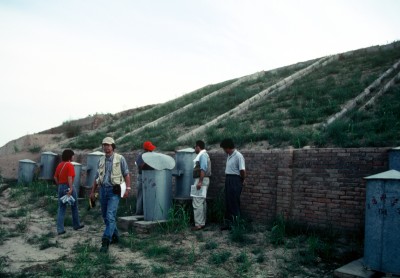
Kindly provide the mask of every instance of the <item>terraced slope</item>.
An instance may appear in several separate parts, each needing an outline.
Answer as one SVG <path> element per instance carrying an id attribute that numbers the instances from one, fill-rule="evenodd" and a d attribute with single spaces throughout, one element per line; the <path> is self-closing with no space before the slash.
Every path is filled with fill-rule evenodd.
<path id="1" fill-rule="evenodd" d="M 366 50 L 360 50 L 347 55 L 341 55 L 339 59 L 295 82 L 292 86 L 276 95 L 270 97 L 263 102 L 254 107 L 248 112 L 233 119 L 227 119 L 214 128 L 208 129 L 206 133 L 201 136 L 207 138 L 209 143 L 217 143 L 224 137 L 228 135 L 234 137 L 242 144 L 266 140 L 273 146 L 284 146 L 291 145 L 297 147 L 301 147 L 305 145 L 330 146 L 332 142 L 326 137 L 326 130 L 317 127 L 328 118 L 341 110 L 342 105 L 354 98 L 397 61 L 400 57 L 400 47 L 395 48 L 370 52 Z"/>
<path id="2" fill-rule="evenodd" d="M 175 100 L 151 108 L 113 124 L 94 134 L 78 137 L 69 146 L 75 148 L 94 148 L 90 143 L 96 141 L 96 148 L 102 136 L 109 135 L 116 137 L 120 149 L 125 150 L 140 148 L 143 141 L 151 140 L 162 150 L 172 150 L 178 147 L 191 145 L 197 138 L 202 138 L 209 144 L 217 144 L 223 137 L 233 137 L 238 144 L 243 145 L 254 142 L 262 142 L 265 147 L 283 147 L 287 146 L 302 147 L 306 145 L 317 146 L 393 146 L 400 143 L 400 137 L 396 127 L 396 103 L 389 104 L 387 100 L 399 103 L 396 93 L 399 85 L 395 76 L 399 74 L 400 67 L 393 67 L 400 59 L 400 43 L 396 42 L 386 46 L 362 49 L 341 54 L 320 61 L 328 61 L 304 75 L 298 74 L 317 60 L 309 61 L 265 72 L 260 72 L 246 79 L 236 79 L 205 87 Z M 385 124 L 394 126 L 393 133 L 387 130 L 387 138 L 392 133 L 392 139 L 383 139 L 383 133 L 373 127 L 367 128 L 363 124 L 372 125 L 374 119 Z M 365 134 L 360 130 L 354 133 L 348 132 L 347 126 L 354 128 L 361 126 L 372 133 Z M 262 96 L 245 109 L 237 109 L 250 101 L 255 96 Z M 272 94 L 260 94 L 278 87 L 281 88 Z M 382 90 L 389 80 L 393 81 Z M 291 79 L 290 76 L 297 76 L 299 79 Z M 391 67 L 394 69 L 384 75 Z M 346 137 L 343 130 L 347 130 Z"/>

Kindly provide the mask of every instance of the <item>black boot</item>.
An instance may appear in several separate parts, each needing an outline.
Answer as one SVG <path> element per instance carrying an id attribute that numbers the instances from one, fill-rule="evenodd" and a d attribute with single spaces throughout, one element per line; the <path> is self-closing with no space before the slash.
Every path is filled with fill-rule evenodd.
<path id="1" fill-rule="evenodd" d="M 119 237 L 115 235 L 114 236 L 113 234 L 112 239 L 110 243 L 111 244 L 118 244 L 119 242 Z"/>
<path id="2" fill-rule="evenodd" d="M 102 245 L 100 249 L 100 252 L 103 253 L 107 253 L 108 251 L 109 245 L 110 243 L 109 239 L 105 238 L 103 238 L 102 241 Z"/>

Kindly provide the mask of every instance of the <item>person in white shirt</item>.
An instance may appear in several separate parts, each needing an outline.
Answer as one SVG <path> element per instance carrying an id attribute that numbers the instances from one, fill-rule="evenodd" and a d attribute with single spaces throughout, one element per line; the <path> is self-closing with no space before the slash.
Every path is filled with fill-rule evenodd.
<path id="1" fill-rule="evenodd" d="M 225 209 L 226 207 L 224 226 L 221 227 L 221 230 L 227 230 L 231 229 L 232 224 L 240 215 L 240 197 L 244 183 L 246 175 L 245 164 L 245 160 L 243 156 L 240 152 L 235 149 L 234 143 L 232 139 L 225 139 L 221 142 L 220 146 L 228 156 L 227 159 L 225 173 L 226 176 L 225 181 Z"/>
<path id="2" fill-rule="evenodd" d="M 195 178 L 194 184 L 197 188 L 197 191 L 201 189 L 207 191 L 209 185 L 211 173 L 211 163 L 210 158 L 205 149 L 205 144 L 202 140 L 197 140 L 195 147 L 195 152 L 197 155 L 194 161 L 193 178 Z M 192 229 L 194 231 L 200 230 L 204 228 L 206 219 L 206 198 L 202 197 L 193 197 L 192 204 L 194 213 L 194 217 L 195 225 Z"/>

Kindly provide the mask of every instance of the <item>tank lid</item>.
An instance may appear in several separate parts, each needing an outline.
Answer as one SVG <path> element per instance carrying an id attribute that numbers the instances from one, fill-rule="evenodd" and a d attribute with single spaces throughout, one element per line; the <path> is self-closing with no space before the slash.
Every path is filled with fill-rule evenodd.
<path id="1" fill-rule="evenodd" d="M 79 166 L 83 164 L 81 164 L 76 162 L 71 162 L 71 164 L 75 166 Z"/>
<path id="2" fill-rule="evenodd" d="M 37 163 L 29 159 L 22 159 L 24 160 L 19 160 L 19 162 L 26 163 L 31 163 L 35 164 Z"/>
<path id="3" fill-rule="evenodd" d="M 100 156 L 104 156 L 105 154 L 104 153 L 99 151 L 95 151 L 95 152 L 90 153 L 87 155 Z"/>
<path id="4" fill-rule="evenodd" d="M 374 175 L 363 178 L 365 179 L 393 179 L 400 180 L 400 172 L 396 170 L 390 170 L 385 172 L 384 172 Z"/>
<path id="5" fill-rule="evenodd" d="M 172 170 L 175 166 L 175 160 L 170 156 L 164 154 L 152 152 L 147 152 L 142 155 L 142 157 L 144 162 L 156 170 L 163 170 L 167 169 Z"/>
<path id="6" fill-rule="evenodd" d="M 47 152 L 42 152 L 42 155 L 50 155 L 57 156 L 57 154 L 50 151 L 45 151 Z"/>
<path id="7" fill-rule="evenodd" d="M 185 149 L 178 150 L 175 152 L 182 152 L 193 153 L 196 151 L 192 148 L 187 148 Z"/>

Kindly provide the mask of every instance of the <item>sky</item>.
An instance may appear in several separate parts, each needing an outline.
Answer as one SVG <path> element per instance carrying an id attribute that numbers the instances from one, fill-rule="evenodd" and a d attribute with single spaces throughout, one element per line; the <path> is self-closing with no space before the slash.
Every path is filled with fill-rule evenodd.
<path id="1" fill-rule="evenodd" d="M 386 44 L 400 39 L 400 0 L 260 0 L 202 0 L 198 1 L 178 0 L 141 1 L 127 0 L 0 0 L 0 116 L 1 122 L 0 147 L 12 140 L 28 134 L 36 133 L 59 125 L 66 121 L 82 118 L 97 113 L 113 113 L 150 104 L 162 103 L 207 85 L 246 75 L 324 56 L 370 46 Z"/>

